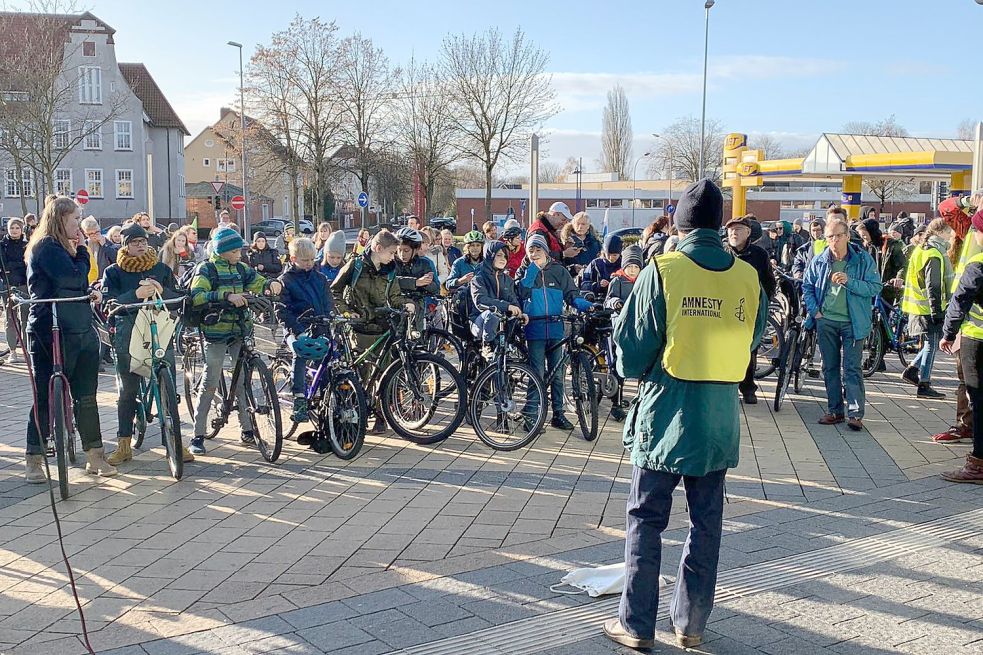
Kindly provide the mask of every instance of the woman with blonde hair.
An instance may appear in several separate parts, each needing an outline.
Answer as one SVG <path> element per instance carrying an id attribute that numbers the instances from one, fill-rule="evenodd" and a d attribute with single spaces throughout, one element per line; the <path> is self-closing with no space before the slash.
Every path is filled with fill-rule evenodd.
<path id="1" fill-rule="evenodd" d="M 164 244 L 161 250 L 159 260 L 171 270 L 176 279 L 180 279 L 185 272 L 196 264 L 194 253 L 189 244 L 187 233 L 178 229 Z"/>
<path id="2" fill-rule="evenodd" d="M 598 257 L 602 249 L 602 244 L 591 222 L 588 212 L 578 212 L 569 223 L 562 227 L 560 237 L 565 247 L 574 246 L 580 248 L 580 252 L 572 257 L 564 257 L 563 264 L 569 268 L 582 268 Z"/>
<path id="3" fill-rule="evenodd" d="M 317 250 L 317 260 L 320 261 L 323 256 L 323 250 L 324 246 L 331 234 L 332 230 L 330 223 L 326 222 L 322 222 L 318 224 L 316 232 L 313 239 L 315 247 Z"/>
<path id="4" fill-rule="evenodd" d="M 80 242 L 79 207 L 71 198 L 60 197 L 45 206 L 41 219 L 26 249 L 27 284 L 30 297 L 37 300 L 88 296 L 97 303 L 102 299 L 99 291 L 89 291 L 88 277 L 90 262 L 88 251 Z M 86 469 L 91 475 L 114 476 L 117 470 L 105 460 L 96 396 L 100 355 L 100 341 L 94 328 L 89 303 L 74 302 L 58 304 L 58 312 L 64 372 L 68 380 L 75 403 L 76 424 L 87 459 Z M 34 406 L 28 418 L 26 455 L 26 480 L 33 483 L 45 483 L 43 443 L 49 439 L 48 388 L 52 372 L 52 304 L 35 304 L 30 307 L 27 329 L 30 355 L 33 367 L 35 387 Z"/>

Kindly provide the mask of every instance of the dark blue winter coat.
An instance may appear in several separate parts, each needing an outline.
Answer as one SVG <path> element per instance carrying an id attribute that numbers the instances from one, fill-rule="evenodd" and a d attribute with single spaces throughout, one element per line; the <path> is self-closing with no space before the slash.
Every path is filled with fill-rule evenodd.
<path id="1" fill-rule="evenodd" d="M 551 259 L 544 269 L 540 269 L 535 263 L 529 262 L 517 271 L 517 278 L 521 280 L 517 286 L 518 293 L 523 302 L 523 311 L 532 318 L 539 318 L 540 320 L 530 320 L 525 330 L 527 340 L 558 340 L 564 336 L 564 324 L 560 319 L 566 305 L 571 305 L 582 311 L 589 309 L 592 305 L 582 297 L 570 273 L 560 264 Z M 541 319 L 549 316 L 552 320 Z"/>
<path id="2" fill-rule="evenodd" d="M 327 264 L 321 264 L 318 269 L 326 278 L 329 284 L 334 281 L 341 269 L 344 263 L 336 267 L 331 266 Z"/>
<path id="3" fill-rule="evenodd" d="M 515 282 L 508 274 L 507 269 L 496 271 L 493 266 L 493 262 L 497 253 L 508 246 L 500 241 L 490 241 L 484 245 L 484 258 L 470 284 L 471 297 L 473 301 L 470 314 L 471 321 L 482 311 L 494 308 L 503 313 L 507 311 L 508 306 L 513 305 L 519 307 L 521 304 L 517 294 Z"/>
<path id="4" fill-rule="evenodd" d="M 311 322 L 299 320 L 299 316 L 309 309 L 313 309 L 313 314 L 319 316 L 327 315 L 333 311 L 333 304 L 327 278 L 316 268 L 306 271 L 292 265 L 280 278 L 283 288 L 281 300 L 283 304 L 277 308 L 277 318 L 291 333 L 298 336 L 307 331 Z"/>
<path id="5" fill-rule="evenodd" d="M 89 253 L 85 246 L 79 245 L 73 257 L 54 237 L 46 237 L 34 246 L 27 264 L 27 284 L 31 298 L 42 299 L 80 297 L 88 295 L 88 277 L 90 266 Z M 61 303 L 58 308 L 59 325 L 64 334 L 83 334 L 93 330 L 93 317 L 90 304 L 85 302 Z M 52 322 L 52 304 L 32 304 L 30 308 L 27 331 L 34 334 L 50 335 Z"/>

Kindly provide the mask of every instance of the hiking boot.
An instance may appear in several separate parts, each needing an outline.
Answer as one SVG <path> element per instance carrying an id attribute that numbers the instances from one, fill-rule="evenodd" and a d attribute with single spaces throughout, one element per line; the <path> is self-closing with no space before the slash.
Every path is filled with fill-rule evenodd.
<path id="1" fill-rule="evenodd" d="M 887 369 L 885 361 L 882 358 L 876 370 L 876 372 L 885 372 Z"/>
<path id="2" fill-rule="evenodd" d="M 86 451 L 86 472 L 90 474 L 105 477 L 109 477 L 117 475 L 118 471 L 105 458 L 104 448 L 100 447 L 98 448 L 92 448 Z"/>
<path id="3" fill-rule="evenodd" d="M 182 459 L 183 463 L 193 463 L 195 460 L 194 454 L 191 453 L 188 446 L 182 446 Z"/>
<path id="4" fill-rule="evenodd" d="M 118 437 L 118 448 L 107 458 L 107 462 L 113 466 L 117 466 L 124 462 L 132 460 L 131 437 Z"/>
<path id="5" fill-rule="evenodd" d="M 619 406 L 613 406 L 610 412 L 610 415 L 613 420 L 619 423 L 623 423 L 626 418 L 627 414 L 626 410 Z"/>
<path id="6" fill-rule="evenodd" d="M 44 455 L 26 455 L 25 465 L 26 469 L 25 474 L 25 478 L 28 483 L 36 484 L 45 483 L 47 479 L 44 469 Z"/>
<path id="7" fill-rule="evenodd" d="M 743 396 L 743 400 L 744 404 L 748 404 L 750 405 L 759 403 L 755 391 L 750 391 L 742 394 Z"/>
<path id="8" fill-rule="evenodd" d="M 240 440 L 243 445 L 254 445 L 256 444 L 253 430 L 243 430 L 240 436 Z"/>
<path id="9" fill-rule="evenodd" d="M 850 429 L 854 431 L 863 431 L 864 427 L 861 419 L 857 417 L 852 417 L 848 419 L 847 424 Z"/>
<path id="10" fill-rule="evenodd" d="M 563 413 L 555 412 L 551 420 L 551 426 L 558 429 L 566 431 L 572 430 L 575 426 L 565 417 Z"/>
<path id="11" fill-rule="evenodd" d="M 205 436 L 194 436 L 191 441 L 188 449 L 191 454 L 196 455 L 205 455 L 207 451 L 206 450 L 204 444 Z"/>
<path id="12" fill-rule="evenodd" d="M 916 386 L 919 386 L 920 378 L 918 368 L 914 366 L 909 366 L 904 369 L 901 375 L 902 380 Z"/>
<path id="13" fill-rule="evenodd" d="M 302 396 L 300 397 L 295 397 L 293 401 L 293 411 L 291 415 L 291 420 L 296 423 L 306 422 L 309 420 L 307 399 Z"/>
<path id="14" fill-rule="evenodd" d="M 826 414 L 818 420 L 818 423 L 822 425 L 832 425 L 844 422 L 844 416 L 840 414 Z"/>
<path id="15" fill-rule="evenodd" d="M 693 648 L 702 644 L 703 639 L 702 635 L 686 635 L 680 629 L 675 629 L 676 643 L 681 648 Z"/>
<path id="16" fill-rule="evenodd" d="M 613 641 L 621 645 L 634 649 L 650 649 L 654 647 L 656 641 L 652 638 L 641 638 L 631 635 L 621 624 L 619 618 L 613 618 L 604 622 L 603 627 L 604 634 Z"/>
<path id="17" fill-rule="evenodd" d="M 959 443 L 965 440 L 973 440 L 972 430 L 955 426 L 952 426 L 945 432 L 933 435 L 932 438 L 933 442 L 942 444 Z"/>
<path id="18" fill-rule="evenodd" d="M 969 453 L 966 458 L 966 462 L 962 468 L 957 470 L 942 474 L 942 478 L 951 482 L 977 484 L 983 485 L 983 458 L 975 457 Z"/>
<path id="19" fill-rule="evenodd" d="M 374 422 L 371 428 L 366 431 L 370 434 L 379 435 L 386 433 L 388 427 L 385 418 L 379 413 L 374 413 Z"/>
<path id="20" fill-rule="evenodd" d="M 928 382 L 918 384 L 917 395 L 918 398 L 938 399 L 945 399 L 947 395 L 934 389 Z"/>

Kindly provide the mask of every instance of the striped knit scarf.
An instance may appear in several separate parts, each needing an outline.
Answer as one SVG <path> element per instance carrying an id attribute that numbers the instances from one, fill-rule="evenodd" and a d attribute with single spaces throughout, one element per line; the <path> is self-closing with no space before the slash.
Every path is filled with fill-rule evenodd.
<path id="1" fill-rule="evenodd" d="M 158 261 L 157 253 L 153 248 L 149 248 L 142 256 L 134 257 L 127 254 L 125 246 L 118 251 L 117 260 L 117 264 L 123 271 L 132 273 L 135 272 L 139 273 L 148 271 L 156 265 Z"/>

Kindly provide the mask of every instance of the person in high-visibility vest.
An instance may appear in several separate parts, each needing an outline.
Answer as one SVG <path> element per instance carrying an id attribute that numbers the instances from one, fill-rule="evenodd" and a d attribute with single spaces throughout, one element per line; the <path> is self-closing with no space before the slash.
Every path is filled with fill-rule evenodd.
<path id="1" fill-rule="evenodd" d="M 958 334 L 960 342 L 958 352 L 973 414 L 973 447 L 961 469 L 942 474 L 943 478 L 951 482 L 983 484 L 983 383 L 983 282 L 983 252 L 972 257 L 967 261 L 946 313 L 942 339 L 939 345 L 942 351 L 950 354 L 954 351 Z M 972 225 L 975 230 L 969 234 L 977 245 L 983 247 L 983 212 L 977 212 L 972 218 Z"/>
<path id="2" fill-rule="evenodd" d="M 934 389 L 931 385 L 931 377 L 940 338 L 946 305 L 950 296 L 954 273 L 952 265 L 946 254 L 955 233 L 942 218 L 936 218 L 928 225 L 924 243 L 912 251 L 907 267 L 902 303 L 902 310 L 909 316 L 908 331 L 911 336 L 923 336 L 922 349 L 901 374 L 903 380 L 917 386 L 917 397 L 937 399 L 945 398 L 945 394 Z"/>
<path id="3" fill-rule="evenodd" d="M 690 185 L 679 200 L 674 219 L 681 238 L 675 251 L 657 256 L 642 270 L 614 325 L 618 373 L 641 381 L 638 398 L 629 411 L 624 436 L 633 467 L 627 510 L 625 584 L 618 616 L 603 623 L 604 633 L 615 642 L 633 648 L 652 648 L 658 611 L 661 538 L 669 519 L 673 490 L 683 479 L 687 493 L 690 528 L 670 611 L 678 645 L 689 648 L 701 643 L 713 604 L 722 527 L 723 490 L 726 471 L 738 465 L 740 441 L 738 383 L 743 379 L 753 349 L 757 346 L 767 320 L 768 302 L 753 267 L 723 249 L 719 232 L 723 217 L 723 198 L 719 189 L 707 179 Z"/>

